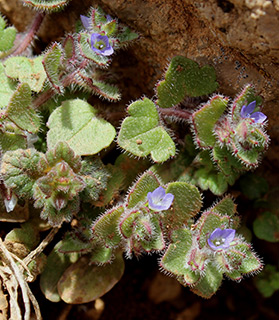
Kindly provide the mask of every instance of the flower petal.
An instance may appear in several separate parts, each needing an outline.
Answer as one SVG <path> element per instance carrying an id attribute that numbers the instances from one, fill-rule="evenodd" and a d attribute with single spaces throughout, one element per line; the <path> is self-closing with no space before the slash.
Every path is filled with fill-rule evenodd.
<path id="1" fill-rule="evenodd" d="M 230 247 L 230 245 L 233 240 L 235 236 L 235 230 L 233 229 L 225 229 L 223 230 L 219 228 L 216 228 L 211 234 L 207 241 L 209 246 L 214 250 L 226 249 Z"/>
<path id="2" fill-rule="evenodd" d="M 261 112 L 257 112 L 253 113 L 250 117 L 251 118 L 257 123 L 263 123 L 267 118 L 267 116 Z"/>
<path id="3" fill-rule="evenodd" d="M 169 208 L 171 205 L 174 198 L 174 196 L 170 193 L 166 194 L 164 188 L 160 186 L 161 187 L 156 188 L 153 192 L 148 192 L 147 196 L 149 208 L 155 211 L 160 211 L 169 209 Z"/>
<path id="4" fill-rule="evenodd" d="M 174 197 L 174 195 L 170 193 L 167 193 L 164 198 L 162 202 L 162 206 L 164 206 L 164 209 L 162 210 L 168 210 L 172 204 Z"/>
<path id="5" fill-rule="evenodd" d="M 91 25 L 91 21 L 90 18 L 86 17 L 87 16 L 80 15 L 80 18 L 83 25 L 85 29 L 90 30 Z"/>

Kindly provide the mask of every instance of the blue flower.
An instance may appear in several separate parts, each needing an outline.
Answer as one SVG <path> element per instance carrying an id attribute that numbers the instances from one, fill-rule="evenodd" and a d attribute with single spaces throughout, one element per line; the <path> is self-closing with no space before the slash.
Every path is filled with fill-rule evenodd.
<path id="1" fill-rule="evenodd" d="M 235 235 L 235 230 L 233 229 L 225 229 L 223 230 L 219 228 L 216 228 L 211 234 L 207 241 L 209 246 L 214 250 L 226 249 L 229 248 L 231 243 L 234 239 Z"/>
<path id="2" fill-rule="evenodd" d="M 110 45 L 108 37 L 105 35 L 101 35 L 97 33 L 92 33 L 91 36 L 91 46 L 92 50 L 99 54 L 106 56 L 108 56 L 112 55 L 114 51 L 111 45 Z"/>
<path id="3" fill-rule="evenodd" d="M 165 190 L 164 188 L 160 186 L 152 192 L 148 192 L 147 196 L 149 208 L 155 211 L 160 211 L 169 209 L 173 201 L 174 197 L 174 195 L 170 193 L 165 194 Z"/>
<path id="4" fill-rule="evenodd" d="M 90 30 L 91 26 L 91 19 L 88 17 L 81 15 L 80 14 L 80 18 L 83 25 L 85 29 Z"/>
<path id="5" fill-rule="evenodd" d="M 253 101 L 247 105 L 243 105 L 241 110 L 240 114 L 242 118 L 248 118 L 253 119 L 255 123 L 262 123 L 266 120 L 267 116 L 261 112 L 257 111 L 258 112 L 254 112 L 254 111 L 256 107 L 256 101 Z"/>

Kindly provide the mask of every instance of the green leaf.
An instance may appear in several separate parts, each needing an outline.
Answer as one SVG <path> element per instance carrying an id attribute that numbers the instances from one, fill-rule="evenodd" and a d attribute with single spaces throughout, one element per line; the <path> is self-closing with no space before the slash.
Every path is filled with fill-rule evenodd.
<path id="1" fill-rule="evenodd" d="M 5 69 L 2 63 L 0 63 L 0 97 L 1 95 L 0 104 L 0 109 L 4 109 L 8 104 L 16 88 L 16 86 L 14 82 L 6 76 L 5 71 Z"/>
<path id="2" fill-rule="evenodd" d="M 247 256 L 243 260 L 239 268 L 239 271 L 244 274 L 247 274 L 256 272 L 262 269 L 263 265 L 261 261 L 251 249 L 251 246 L 245 243 L 242 243 L 235 246 L 234 249 L 242 252 Z"/>
<path id="3" fill-rule="evenodd" d="M 93 250 L 90 254 L 90 263 L 93 263 L 98 265 L 112 262 L 115 256 L 113 253 L 114 250 L 111 248 L 107 248 L 106 246 L 99 244 L 95 244 Z"/>
<path id="4" fill-rule="evenodd" d="M 110 178 L 110 174 L 103 164 L 100 158 L 96 158 L 88 157 L 82 161 L 82 167 L 80 173 L 81 177 L 86 185 L 84 190 L 80 193 L 81 199 L 85 202 L 92 202 L 98 200 L 100 194 L 107 186 L 108 179 Z"/>
<path id="5" fill-rule="evenodd" d="M 127 198 L 127 208 L 131 208 L 135 207 L 138 203 L 143 201 L 147 201 L 147 196 L 148 192 L 152 192 L 153 191 L 160 186 L 160 183 L 156 175 L 151 171 L 146 171 L 137 181 L 131 188 Z"/>
<path id="6" fill-rule="evenodd" d="M 27 83 L 30 87 L 32 91 L 39 92 L 42 90 L 45 81 L 47 77 L 44 68 L 42 64 L 43 56 L 36 57 L 38 58 L 31 59 L 24 57 L 12 57 L 7 59 L 4 64 L 5 68 L 6 75 L 11 78 L 18 80 L 22 83 Z"/>
<path id="7" fill-rule="evenodd" d="M 146 97 L 131 104 L 128 108 L 128 113 L 131 115 L 123 121 L 118 137 L 118 143 L 120 147 L 136 156 L 144 157 L 150 154 L 153 161 L 158 162 L 164 162 L 171 156 L 175 156 L 175 144 L 169 135 L 159 121 L 159 116 L 156 108 L 153 102 Z"/>
<path id="8" fill-rule="evenodd" d="M 92 228 L 93 234 L 96 238 L 97 239 L 104 243 L 107 247 L 114 247 L 118 246 L 121 241 L 121 235 L 120 237 L 118 226 L 121 214 L 125 211 L 124 210 L 123 206 L 120 206 L 109 210 L 104 214 L 94 223 Z"/>
<path id="9" fill-rule="evenodd" d="M 201 148 L 210 148 L 214 146 L 216 142 L 216 139 L 213 133 L 214 126 L 224 112 L 226 108 L 228 103 L 228 99 L 222 96 L 216 95 L 206 104 L 200 109 L 193 113 L 192 118 L 192 126 L 195 133 L 195 140 L 197 145 Z"/>
<path id="10" fill-rule="evenodd" d="M 18 127 L 23 130 L 25 130 L 31 133 L 37 133 L 40 127 L 40 119 L 38 115 L 35 110 L 31 106 L 31 90 L 27 82 L 19 85 L 17 89 L 14 93 L 10 100 L 9 104 L 5 112 L 5 114 L 9 120 L 13 122 Z"/>
<path id="11" fill-rule="evenodd" d="M 75 304 L 81 304 L 90 302 L 102 296 L 112 288 L 121 278 L 124 272 L 124 261 L 121 253 L 119 253 L 111 264 L 108 264 L 100 266 L 90 264 L 90 257 L 82 257 L 74 264 L 67 269 L 58 283 L 58 291 L 61 297 L 66 303 Z"/>
<path id="12" fill-rule="evenodd" d="M 160 107 L 167 108 L 174 106 L 183 101 L 186 96 L 192 97 L 196 97 L 209 94 L 213 92 L 217 89 L 218 85 L 214 68 L 208 65 L 201 67 L 195 62 L 182 56 L 177 56 L 172 59 L 165 76 L 165 80 L 160 82 L 157 88 L 158 101 L 157 102 Z"/>
<path id="13" fill-rule="evenodd" d="M 172 204 L 172 208 L 165 213 L 162 217 L 165 225 L 169 225 L 173 229 L 180 227 L 187 224 L 190 218 L 194 216 L 198 213 L 200 209 L 202 204 L 202 200 L 201 195 L 196 186 L 194 186 L 185 182 L 173 182 L 168 184 L 166 191 L 166 193 L 170 193 L 174 195 L 174 199 Z"/>
<path id="14" fill-rule="evenodd" d="M 131 41 L 136 39 L 140 36 L 138 34 L 132 31 L 132 30 L 125 26 L 121 28 L 121 32 L 117 34 L 117 38 L 120 42 L 121 44 L 125 42 Z"/>
<path id="15" fill-rule="evenodd" d="M 257 217 L 253 224 L 253 230 L 256 236 L 260 239 L 262 239 L 271 242 L 279 242 L 279 217 L 276 213 L 270 212 L 266 212 L 262 213 L 259 217 Z"/>
<path id="16" fill-rule="evenodd" d="M 88 73 L 86 70 L 81 70 L 76 73 L 76 77 L 73 79 L 73 83 L 77 84 L 77 85 L 85 91 L 87 91 L 91 93 L 96 94 L 101 97 L 113 102 L 119 101 L 121 98 L 121 96 L 119 92 L 119 89 L 115 86 L 99 80 L 102 76 L 97 77 L 96 74 L 98 73 L 94 70 L 90 70 Z"/>
<path id="17" fill-rule="evenodd" d="M 0 52 L 5 52 L 11 49 L 13 46 L 16 36 L 16 29 L 13 27 L 4 28 L 6 27 L 6 23 L 3 17 L 0 14 Z"/>
<path id="18" fill-rule="evenodd" d="M 38 170 L 38 166 L 39 162 L 43 155 L 34 149 L 29 149 L 25 150 L 19 149 L 15 151 L 8 151 L 4 154 L 1 165 L 1 175 L 4 179 L 5 185 L 10 188 L 14 190 L 16 194 L 20 197 L 27 198 L 31 198 L 33 193 L 32 191 L 34 183 L 41 173 Z"/>
<path id="19" fill-rule="evenodd" d="M 62 241 L 59 242 L 60 246 L 55 249 L 59 252 L 62 253 L 71 253 L 75 252 L 80 253 L 85 253 L 91 250 L 92 250 L 92 243 L 91 243 L 88 241 L 83 241 L 73 234 L 71 233 L 67 233 L 65 237 Z"/>
<path id="20" fill-rule="evenodd" d="M 39 230 L 31 223 L 28 220 L 28 222 L 21 224 L 20 228 L 15 228 L 8 233 L 5 238 L 5 241 L 13 242 L 18 243 L 22 243 L 27 249 L 31 251 L 32 250 L 37 246 L 40 240 L 39 234 Z"/>
<path id="21" fill-rule="evenodd" d="M 27 144 L 25 136 L 16 134 L 14 133 L 4 132 L 6 133 L 0 133 L 0 143 L 1 149 L 3 152 L 15 150 L 20 149 L 25 149 L 27 146 Z"/>
<path id="22" fill-rule="evenodd" d="M 59 241 L 49 255 L 47 259 L 47 263 L 42 274 L 40 278 L 40 287 L 43 293 L 47 299 L 53 302 L 59 302 L 61 299 L 57 289 L 57 284 L 59 280 L 65 271 L 72 263 L 76 262 L 78 258 L 78 254 L 76 253 L 67 254 L 63 253 L 60 253 L 56 250 L 60 247 L 61 243 Z"/>
<path id="23" fill-rule="evenodd" d="M 29 6 L 35 9 L 42 11 L 52 12 L 61 10 L 72 0 L 21 0 L 24 4 Z"/>
<path id="24" fill-rule="evenodd" d="M 110 202 L 113 198 L 117 199 L 119 194 L 122 190 L 126 190 L 133 182 L 137 176 L 147 169 L 151 165 L 147 160 L 139 161 L 135 159 L 131 158 L 124 154 L 120 154 L 117 158 L 114 165 L 108 164 L 107 168 L 111 175 L 111 177 L 108 182 L 106 190 L 102 193 L 101 197 L 98 202 L 98 205 L 104 206 Z"/>
<path id="25" fill-rule="evenodd" d="M 112 125 L 104 120 L 97 117 L 97 110 L 92 107 L 91 105 L 84 101 L 79 99 L 64 101 L 51 115 L 47 124 L 50 129 L 47 135 L 47 140 L 48 148 L 53 148 L 58 141 L 66 141 L 77 155 L 92 155 L 97 153 L 111 144 L 115 136 L 116 132 Z"/>
<path id="26" fill-rule="evenodd" d="M 220 286 L 223 278 L 222 274 L 214 264 L 210 262 L 207 265 L 204 276 L 198 284 L 192 288 L 191 287 L 191 291 L 200 296 L 207 299 L 211 298 L 216 292 Z"/>
<path id="27" fill-rule="evenodd" d="M 163 269 L 179 277 L 178 280 L 184 285 L 192 285 L 198 281 L 200 277 L 199 273 L 195 273 L 186 265 L 186 258 L 192 245 L 192 235 L 190 229 L 179 229 L 174 231 L 172 235 L 172 242 L 169 246 L 167 250 L 161 260 L 160 265 Z"/>
<path id="28" fill-rule="evenodd" d="M 145 238 L 140 240 L 142 247 L 146 252 L 150 252 L 154 250 L 157 251 L 161 251 L 165 248 L 165 244 L 163 235 L 160 223 L 157 217 L 151 217 L 150 220 L 150 225 L 152 229 L 152 232 L 151 239 L 145 239 Z"/>
<path id="29" fill-rule="evenodd" d="M 257 288 L 265 298 L 271 297 L 275 291 L 279 290 L 279 273 L 276 267 L 272 265 L 266 265 L 264 269 L 255 279 L 255 283 Z"/>
<path id="30" fill-rule="evenodd" d="M 64 88 L 60 80 L 60 69 L 61 63 L 60 63 L 62 55 L 62 49 L 60 44 L 56 43 L 55 42 L 45 54 L 42 63 L 49 81 L 55 91 L 61 94 L 64 92 Z"/>
<path id="31" fill-rule="evenodd" d="M 227 195 L 215 205 L 211 208 L 211 211 L 223 215 L 227 215 L 233 217 L 236 213 L 236 205 L 233 200 L 231 196 Z"/>

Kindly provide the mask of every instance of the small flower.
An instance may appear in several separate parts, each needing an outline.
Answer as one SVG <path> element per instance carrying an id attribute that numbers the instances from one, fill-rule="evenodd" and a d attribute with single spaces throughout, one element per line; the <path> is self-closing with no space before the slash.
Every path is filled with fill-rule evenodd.
<path id="1" fill-rule="evenodd" d="M 83 25 L 85 29 L 90 30 L 91 24 L 91 19 L 85 16 L 81 15 L 80 14 L 80 18 Z"/>
<path id="2" fill-rule="evenodd" d="M 261 112 L 258 111 L 254 112 L 254 111 L 256 107 L 256 101 L 253 101 L 247 105 L 243 105 L 241 110 L 240 114 L 242 118 L 248 118 L 253 119 L 255 123 L 262 123 L 266 120 L 267 116 Z"/>
<path id="3" fill-rule="evenodd" d="M 214 250 L 225 249 L 229 248 L 231 243 L 234 239 L 235 235 L 235 230 L 233 229 L 225 229 L 223 230 L 219 228 L 216 228 L 211 234 L 207 241 L 210 247 Z"/>
<path id="4" fill-rule="evenodd" d="M 92 50 L 99 54 L 106 56 L 108 56 L 112 55 L 114 51 L 111 45 L 110 45 L 108 37 L 104 35 L 101 35 L 97 33 L 93 33 L 92 35 L 91 33 L 91 46 Z"/>
<path id="5" fill-rule="evenodd" d="M 148 192 L 147 196 L 149 208 L 155 211 L 160 211 L 169 209 L 173 201 L 174 197 L 174 195 L 170 193 L 165 194 L 165 190 L 164 188 L 160 186 L 152 192 Z"/>

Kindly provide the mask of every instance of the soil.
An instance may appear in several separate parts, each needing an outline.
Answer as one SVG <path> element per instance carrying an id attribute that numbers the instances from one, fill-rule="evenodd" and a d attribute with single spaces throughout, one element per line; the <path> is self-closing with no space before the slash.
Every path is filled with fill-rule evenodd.
<path id="1" fill-rule="evenodd" d="M 264 112 L 269 118 L 268 133 L 271 138 L 271 145 L 258 172 L 268 180 L 272 186 L 278 185 L 279 177 L 278 163 L 279 157 L 279 108 L 278 104 L 279 92 L 279 36 L 279 1 L 251 0 L 207 0 L 203 1 L 177 0 L 108 0 L 86 1 L 72 0 L 64 11 L 47 16 L 39 32 L 34 48 L 37 53 L 46 48 L 51 42 L 61 40 L 64 34 L 73 30 L 75 22 L 81 14 L 86 14 L 91 5 L 100 4 L 111 16 L 115 16 L 140 34 L 140 38 L 129 48 L 116 57 L 112 67 L 122 81 L 120 86 L 123 94 L 123 100 L 114 107 L 114 112 L 120 111 L 117 121 L 121 119 L 122 111 L 129 101 L 138 99 L 144 95 L 152 98 L 154 85 L 162 76 L 169 59 L 176 55 L 183 55 L 196 61 L 201 65 L 210 64 L 215 67 L 219 84 L 219 93 L 233 96 L 248 82 L 254 84 L 257 92 L 264 99 Z M 190 290 L 179 285 L 176 280 L 165 276 L 158 271 L 157 257 L 145 256 L 138 260 L 134 259 L 126 261 L 126 268 L 124 276 L 116 286 L 103 297 L 95 302 L 83 305 L 67 305 L 62 302 L 55 304 L 45 300 L 37 284 L 31 284 L 31 288 L 39 301 L 44 319 L 63 320 L 108 320 L 112 319 L 131 320 L 143 319 L 194 320 L 214 319 L 277 320 L 279 312 L 279 294 L 278 290 L 271 298 L 264 299 L 256 289 L 252 278 L 246 279 L 239 284 L 228 280 L 223 282 L 222 286 L 213 298 L 205 300 L 194 295 Z M 22 6 L 20 0 L 0 0 L 0 10 L 19 31 L 25 30 L 35 14 L 31 9 Z M 266 263 L 278 264 L 279 258 L 278 245 L 255 239 L 253 241 L 256 250 Z M 253 221 L 253 213 L 248 202 L 244 199 L 240 200 L 239 213 L 247 212 L 246 221 Z"/>

